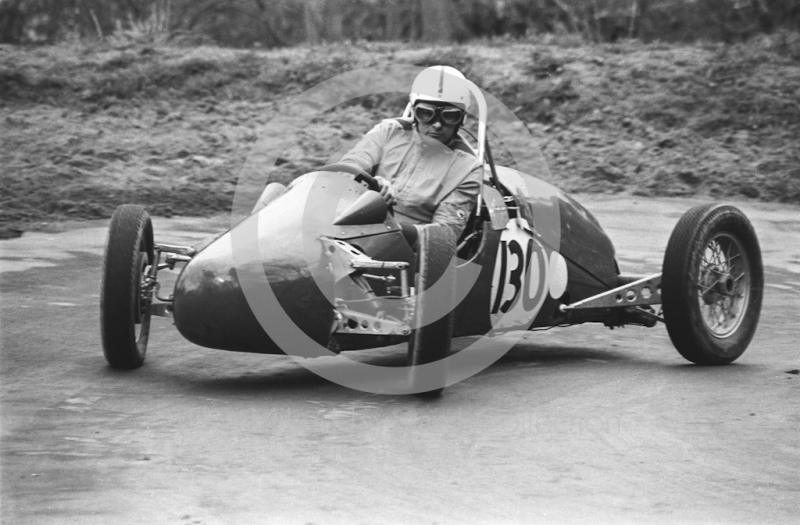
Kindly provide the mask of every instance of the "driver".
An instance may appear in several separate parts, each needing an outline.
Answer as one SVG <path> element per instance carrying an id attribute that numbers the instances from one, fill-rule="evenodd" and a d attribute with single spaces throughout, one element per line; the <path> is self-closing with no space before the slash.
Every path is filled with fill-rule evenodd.
<path id="1" fill-rule="evenodd" d="M 433 66 L 422 71 L 414 80 L 409 98 L 413 113 L 411 117 L 384 120 L 367 133 L 339 162 L 352 165 L 372 174 L 381 186 L 381 194 L 389 205 L 394 205 L 394 213 L 411 245 L 416 245 L 419 229 L 428 224 L 447 225 L 454 234 L 453 240 L 458 239 L 477 200 L 482 176 L 482 166 L 470 148 L 457 133 L 464 123 L 470 98 L 470 91 L 465 78 L 457 69 L 447 66 Z"/>

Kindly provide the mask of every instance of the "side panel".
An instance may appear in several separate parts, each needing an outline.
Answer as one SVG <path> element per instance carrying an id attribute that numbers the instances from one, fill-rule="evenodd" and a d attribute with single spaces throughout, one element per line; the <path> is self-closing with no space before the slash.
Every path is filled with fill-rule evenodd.
<path id="1" fill-rule="evenodd" d="M 559 200 L 562 226 L 560 252 L 569 260 L 595 278 L 598 282 L 597 290 L 590 293 L 598 293 L 616 286 L 617 269 L 615 263 L 615 250 L 612 242 L 592 214 L 576 201 L 570 197 L 562 193 Z M 572 298 L 573 301 L 585 298 L 581 295 Z"/>
<path id="2" fill-rule="evenodd" d="M 505 265 L 498 263 L 500 275 L 493 276 L 497 289 L 492 291 L 495 301 L 492 310 L 495 317 L 510 309 L 520 309 L 520 305 L 514 306 L 512 301 L 519 301 L 517 290 L 522 290 L 528 294 L 520 299 L 536 296 L 536 290 L 543 291 L 545 298 L 531 326 L 545 326 L 558 323 L 561 317 L 558 307 L 602 292 L 615 287 L 618 279 L 614 247 L 596 219 L 579 203 L 553 186 L 539 179 L 509 168 L 497 167 L 498 177 L 514 197 L 517 209 L 511 211 L 519 227 L 517 231 L 528 234 L 515 239 L 511 238 L 504 246 L 509 252 L 503 260 L 502 253 L 497 256 Z M 525 237 L 546 257 L 538 257 L 538 266 L 532 266 L 530 271 L 520 276 L 520 269 L 534 263 L 528 253 L 513 246 L 514 241 L 521 246 Z M 499 285 L 502 280 L 506 286 Z"/>
<path id="3" fill-rule="evenodd" d="M 567 273 L 569 280 L 565 293 L 557 299 L 553 297 L 549 294 L 534 322 L 531 327 L 537 327 L 550 326 L 565 322 L 563 313 L 559 309 L 560 304 L 569 304 L 578 300 L 573 298 L 586 298 L 601 292 L 607 289 L 599 286 L 597 279 L 578 266 L 570 260 L 566 260 L 567 268 Z"/>
<path id="4" fill-rule="evenodd" d="M 531 176 L 509 168 L 499 167 L 498 172 L 499 179 L 513 193 L 518 205 L 518 215 L 532 224 L 536 237 L 551 250 L 555 250 L 595 279 L 599 291 L 613 288 L 616 284 L 615 250 L 610 240 L 594 216 L 573 198 L 565 194 L 551 185 Z"/>

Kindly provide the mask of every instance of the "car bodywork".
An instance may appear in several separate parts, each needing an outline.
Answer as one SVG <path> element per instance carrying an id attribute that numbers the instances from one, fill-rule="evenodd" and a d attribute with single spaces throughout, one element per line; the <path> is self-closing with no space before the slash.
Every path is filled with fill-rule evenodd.
<path id="1" fill-rule="evenodd" d="M 303 176 L 253 215 L 259 224 L 259 245 L 264 258 L 258 261 L 282 308 L 297 326 L 319 344 L 345 350 L 393 344 L 406 339 L 410 329 L 399 315 L 384 317 L 379 329 L 370 324 L 386 306 L 338 309 L 335 301 L 363 301 L 370 292 L 376 297 L 391 296 L 385 279 L 413 279 L 414 254 L 404 239 L 398 221 L 368 197 L 378 195 L 355 181 L 348 174 L 315 172 Z M 455 309 L 454 337 L 487 333 L 510 309 L 520 307 L 529 316 L 535 307 L 536 315 L 524 322 L 512 316 L 503 329 L 524 329 L 568 323 L 580 318 L 562 307 L 629 284 L 633 279 L 619 275 L 613 244 L 591 213 L 569 196 L 537 178 L 509 168 L 497 168 L 500 189 L 487 182 L 482 189 L 481 208 L 465 233 L 460 263 L 472 263 L 481 267 L 477 279 Z M 253 314 L 238 280 L 230 230 L 194 254 L 183 269 L 174 289 L 171 308 L 177 328 L 185 338 L 201 346 L 227 350 L 264 353 L 282 353 Z M 329 224 L 317 224 L 319 250 L 309 255 L 297 239 L 309 220 L 306 205 L 315 189 L 322 200 L 339 200 L 338 207 L 355 218 L 337 217 Z M 356 271 L 338 273 L 330 268 L 319 281 L 312 276 L 312 268 L 330 265 L 331 250 L 344 251 L 344 257 L 404 264 L 405 269 L 391 270 L 376 268 L 359 272 L 370 277 L 367 287 Z M 616 320 L 606 312 L 593 311 L 582 319 L 602 318 L 610 323 L 626 321 L 621 315 Z M 358 327 L 348 329 L 338 316 L 355 321 Z M 642 322 L 638 317 L 628 316 L 627 322 Z M 369 207 L 380 209 L 370 215 Z M 370 328 L 359 328 L 366 322 Z"/>
<path id="2" fill-rule="evenodd" d="M 416 254 L 371 175 L 337 163 L 298 177 L 287 187 L 277 183 L 267 184 L 251 212 L 238 225 L 195 246 L 175 246 L 154 242 L 150 219 L 143 207 L 123 204 L 112 218 L 107 244 L 101 304 L 101 325 L 105 357 L 114 367 L 135 368 L 143 364 L 151 315 L 173 318 L 178 331 L 194 344 L 223 350 L 271 354 L 291 353 L 296 350 L 276 341 L 295 328 L 303 335 L 303 346 L 310 341 L 326 351 L 305 357 L 409 342 L 409 360 L 412 370 L 443 359 L 450 347 L 450 337 L 491 334 L 594 322 L 609 326 L 666 324 L 673 343 L 684 358 L 699 364 L 728 364 L 744 352 L 756 329 L 763 292 L 763 269 L 757 237 L 747 217 L 731 205 L 711 204 L 693 207 L 678 222 L 665 252 L 664 272 L 650 275 L 621 274 L 613 244 L 594 216 L 574 199 L 532 173 L 495 165 L 487 138 L 487 107 L 479 88 L 470 85 L 480 110 L 475 154 L 483 164 L 484 177 L 476 205 L 459 240 L 425 233 L 426 247 Z M 184 264 L 170 296 L 159 295 L 158 271 Z M 446 283 L 447 310 L 434 313 L 439 281 Z M 105 300 L 125 295 L 128 301 Z M 447 250 L 436 248 L 441 239 Z M 432 393 L 442 388 L 429 385 Z"/>

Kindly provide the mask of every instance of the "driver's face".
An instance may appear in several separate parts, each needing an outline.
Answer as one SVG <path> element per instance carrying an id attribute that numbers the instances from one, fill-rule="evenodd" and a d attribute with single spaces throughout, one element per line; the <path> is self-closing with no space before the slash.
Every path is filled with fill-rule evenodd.
<path id="1" fill-rule="evenodd" d="M 454 135 L 456 128 L 456 124 L 448 125 L 443 123 L 441 117 L 439 117 L 426 124 L 418 120 L 417 123 L 418 130 L 421 134 L 435 139 L 442 143 L 447 143 Z"/>

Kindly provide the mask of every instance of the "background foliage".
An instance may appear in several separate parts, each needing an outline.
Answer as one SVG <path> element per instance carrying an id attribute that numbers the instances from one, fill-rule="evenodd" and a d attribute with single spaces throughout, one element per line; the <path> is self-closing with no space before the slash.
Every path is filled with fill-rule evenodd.
<path id="1" fill-rule="evenodd" d="M 170 42 L 191 44 L 210 43 L 240 47 L 280 47 L 298 44 L 363 40 L 449 42 L 500 36 L 522 37 L 545 34 L 576 34 L 589 41 L 612 41 L 623 38 L 676 41 L 707 39 L 731 42 L 744 40 L 756 34 L 787 30 L 800 31 L 800 1 L 796 0 L 0 0 L 0 43 L 53 42 L 92 38 L 126 41 Z"/>

